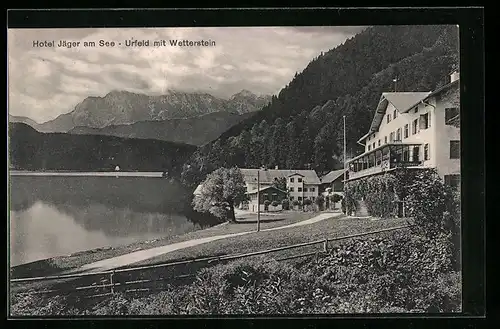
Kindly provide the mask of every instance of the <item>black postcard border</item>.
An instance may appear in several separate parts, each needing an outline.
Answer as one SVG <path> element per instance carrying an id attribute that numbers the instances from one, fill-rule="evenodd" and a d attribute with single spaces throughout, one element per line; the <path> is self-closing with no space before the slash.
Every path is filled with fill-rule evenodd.
<path id="1" fill-rule="evenodd" d="M 466 8 L 367 8 L 360 9 L 346 8 L 320 9 L 316 8 L 264 9 L 203 9 L 151 10 L 145 9 L 123 10 L 90 9 L 76 10 L 8 10 L 7 15 L 8 28 L 74 28 L 97 27 L 169 27 L 236 26 L 343 26 L 456 24 L 460 26 L 460 67 L 462 116 L 461 121 L 462 157 L 462 204 L 463 313 L 459 315 L 410 315 L 362 316 L 356 315 L 323 317 L 316 315 L 308 317 L 245 317 L 187 318 L 181 317 L 169 318 L 168 326 L 191 324 L 202 327 L 216 325 L 233 327 L 244 322 L 251 327 L 262 327 L 269 321 L 285 322 L 286 327 L 295 324 L 302 328 L 336 324 L 351 326 L 359 325 L 365 327 L 368 320 L 371 326 L 403 325 L 413 327 L 420 325 L 428 326 L 432 322 L 439 321 L 439 325 L 448 327 L 460 323 L 481 322 L 486 311 L 485 244 L 485 94 L 484 8 L 470 7 Z M 148 317 L 140 318 L 143 322 L 129 321 L 138 319 L 126 317 L 112 320 L 88 319 L 57 320 L 43 321 L 45 326 L 78 327 L 84 325 L 95 327 L 113 325 L 108 321 L 121 321 L 120 327 L 154 327 L 167 324 L 165 319 Z M 42 325 L 38 320 L 11 320 L 11 324 L 24 328 Z"/>

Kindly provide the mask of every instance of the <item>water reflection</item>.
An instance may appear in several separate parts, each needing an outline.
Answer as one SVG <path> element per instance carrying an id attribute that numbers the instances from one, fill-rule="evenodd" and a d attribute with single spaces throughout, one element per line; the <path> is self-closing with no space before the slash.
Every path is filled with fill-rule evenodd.
<path id="1" fill-rule="evenodd" d="M 137 241 L 146 240 L 184 233 L 200 228 L 182 214 L 187 193 L 182 186 L 160 178 L 104 177 L 49 177 L 17 176 L 11 178 L 10 185 L 11 205 L 10 212 L 11 266 L 94 248 L 127 244 Z"/>

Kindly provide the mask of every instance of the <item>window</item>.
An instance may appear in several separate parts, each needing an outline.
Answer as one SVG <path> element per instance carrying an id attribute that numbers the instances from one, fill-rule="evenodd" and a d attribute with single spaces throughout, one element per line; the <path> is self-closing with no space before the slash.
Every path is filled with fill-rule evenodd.
<path id="1" fill-rule="evenodd" d="M 420 147 L 419 146 L 415 146 L 413 147 L 412 160 L 414 162 L 419 162 L 420 154 L 419 156 L 420 151 Z"/>
<path id="2" fill-rule="evenodd" d="M 379 138 L 378 142 L 378 146 L 381 146 L 381 140 Z"/>
<path id="3" fill-rule="evenodd" d="M 388 139 L 386 135 L 384 138 L 384 143 L 387 144 Z"/>
<path id="4" fill-rule="evenodd" d="M 392 143 L 394 140 L 394 132 L 391 132 L 390 135 L 390 142 Z"/>
<path id="5" fill-rule="evenodd" d="M 396 134 L 396 141 L 401 141 L 401 128 L 398 128 Z"/>
<path id="6" fill-rule="evenodd" d="M 368 145 L 368 151 L 372 150 L 371 149 L 371 145 Z"/>
<path id="7" fill-rule="evenodd" d="M 311 192 L 315 192 L 315 188 L 313 187 L 311 188 L 310 189 Z"/>
<path id="8" fill-rule="evenodd" d="M 409 146 L 405 146 L 404 148 L 403 146 L 403 162 L 409 162 L 410 160 L 410 150 Z"/>
<path id="9" fill-rule="evenodd" d="M 388 124 L 391 120 L 391 114 L 387 114 L 387 122 Z"/>
<path id="10" fill-rule="evenodd" d="M 427 113 L 420 115 L 420 123 L 419 128 L 422 129 L 428 129 L 430 126 L 430 113 Z"/>
<path id="11" fill-rule="evenodd" d="M 415 107 L 413 113 L 416 113 L 414 114 L 418 113 L 418 107 Z"/>
<path id="12" fill-rule="evenodd" d="M 372 145 L 372 149 L 376 148 L 375 147 L 375 142 L 373 142 Z"/>
<path id="13" fill-rule="evenodd" d="M 300 195 L 298 198 L 298 201 L 302 201 L 302 197 Z"/>
<path id="14" fill-rule="evenodd" d="M 430 158 L 429 144 L 425 144 L 424 147 L 424 160 L 429 160 Z"/>
<path id="15" fill-rule="evenodd" d="M 264 200 L 268 200 L 268 194 L 266 193 L 267 194 L 263 194 L 263 196 Z"/>
<path id="16" fill-rule="evenodd" d="M 445 111 L 445 125 L 456 125 L 457 121 L 458 121 L 460 112 L 459 113 L 459 108 L 455 107 L 453 108 L 446 108 Z"/>
<path id="17" fill-rule="evenodd" d="M 393 118 L 396 119 L 397 117 L 397 110 L 394 110 L 393 113 Z"/>
<path id="18" fill-rule="evenodd" d="M 304 188 L 303 191 L 306 192 L 309 190 L 306 188 Z"/>
<path id="19" fill-rule="evenodd" d="M 292 196 L 290 196 L 290 201 L 293 201 L 294 199 L 294 197 Z"/>
<path id="20" fill-rule="evenodd" d="M 315 197 L 314 196 L 312 197 L 311 198 L 313 202 L 315 201 Z"/>
<path id="21" fill-rule="evenodd" d="M 412 135 L 413 135 L 417 134 L 418 130 L 417 131 L 418 127 L 418 119 L 415 119 L 412 124 Z"/>
<path id="22" fill-rule="evenodd" d="M 278 200 L 277 195 L 278 194 L 274 193 L 272 195 L 272 201 L 277 201 Z"/>
<path id="23" fill-rule="evenodd" d="M 452 174 L 450 175 L 444 175 L 444 180 L 445 184 L 454 188 L 459 188 L 460 186 L 460 175 L 458 174 Z"/>
<path id="24" fill-rule="evenodd" d="M 294 178 L 290 178 L 290 182 L 293 183 L 294 182 Z"/>
<path id="25" fill-rule="evenodd" d="M 302 178 L 299 177 L 297 181 L 300 183 L 301 181 L 302 183 Z"/>
<path id="26" fill-rule="evenodd" d="M 404 129 L 404 138 L 408 138 L 409 136 L 409 125 L 407 124 L 405 124 Z"/>
<path id="27" fill-rule="evenodd" d="M 460 141 L 453 140 L 451 141 L 450 142 L 450 159 L 460 159 Z"/>
<path id="28" fill-rule="evenodd" d="M 302 192 L 302 188 L 300 186 L 298 189 L 298 192 Z"/>
<path id="29" fill-rule="evenodd" d="M 290 187 L 289 190 L 290 192 L 294 192 L 294 187 Z"/>

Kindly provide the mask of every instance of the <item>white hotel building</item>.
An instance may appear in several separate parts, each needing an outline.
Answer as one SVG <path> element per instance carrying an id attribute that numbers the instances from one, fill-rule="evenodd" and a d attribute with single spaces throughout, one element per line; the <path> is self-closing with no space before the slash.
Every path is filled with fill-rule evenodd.
<path id="1" fill-rule="evenodd" d="M 447 184 L 459 186 L 460 182 L 460 89 L 458 72 L 453 72 L 449 83 L 432 92 L 388 92 L 382 94 L 369 130 L 358 142 L 365 147 L 364 153 L 348 161 L 349 177 L 348 181 L 354 180 L 390 171 L 403 166 L 410 168 L 436 168 L 439 175 Z"/>

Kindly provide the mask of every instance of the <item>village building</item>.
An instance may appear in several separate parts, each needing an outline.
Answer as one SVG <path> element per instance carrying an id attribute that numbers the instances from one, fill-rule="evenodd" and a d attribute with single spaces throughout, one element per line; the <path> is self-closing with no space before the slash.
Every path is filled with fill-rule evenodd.
<path id="1" fill-rule="evenodd" d="M 249 198 L 248 205 L 248 210 L 255 212 L 257 212 L 260 205 L 260 211 L 278 211 L 282 210 L 282 200 L 287 198 L 287 192 L 277 188 L 273 186 L 260 187 L 262 188 L 246 192 Z M 266 201 L 269 201 L 269 204 L 266 209 Z M 278 205 L 273 205 L 274 201 Z"/>
<path id="2" fill-rule="evenodd" d="M 320 192 L 322 193 L 343 195 L 344 187 L 344 173 L 346 173 L 347 179 L 349 174 L 346 168 L 338 170 L 331 171 L 322 177 L 320 179 L 321 183 L 320 188 Z"/>
<path id="3" fill-rule="evenodd" d="M 387 172 L 403 167 L 410 168 L 435 168 L 442 179 L 448 184 L 458 187 L 460 182 L 460 126 L 459 77 L 458 72 L 453 72 L 449 83 L 432 92 L 388 92 L 382 94 L 369 130 L 358 142 L 365 147 L 365 152 L 348 161 L 349 181 Z"/>
<path id="4" fill-rule="evenodd" d="M 328 200 L 327 206 L 331 209 L 340 209 L 341 200 L 344 196 L 344 172 L 347 179 L 349 174 L 348 169 L 342 169 L 338 170 L 331 171 L 322 177 L 320 179 L 321 183 L 320 188 L 320 192 L 323 197 Z M 342 198 L 333 198 L 334 195 L 338 195 Z M 338 200 L 334 202 L 334 200 Z"/>
<path id="5" fill-rule="evenodd" d="M 266 200 L 279 202 L 279 207 L 280 211 L 283 199 L 287 199 L 292 202 L 295 200 L 302 202 L 307 199 L 314 202 L 319 194 L 321 182 L 317 174 L 314 170 L 293 170 L 271 169 L 252 169 L 244 168 L 239 170 L 241 170 L 246 187 L 246 192 L 250 199 L 248 203 L 241 204 L 239 208 L 257 212 L 257 190 L 259 187 L 261 210 L 264 210 L 263 205 Z M 202 184 L 199 184 L 193 193 L 195 195 L 201 194 Z M 276 186 L 280 180 L 287 185 L 282 187 L 287 190 L 283 190 Z M 272 210 L 278 210 L 277 207 L 269 208 Z"/>
<path id="6" fill-rule="evenodd" d="M 308 199 L 314 202 L 318 196 L 321 183 L 319 178 L 314 170 L 293 170 L 271 169 L 241 169 L 247 189 L 247 192 L 252 192 L 257 190 L 257 185 L 259 184 L 260 188 L 274 186 L 278 180 L 282 180 L 286 181 L 286 187 L 288 194 L 288 199 L 293 202 L 295 200 L 303 202 L 304 200 Z M 259 183 L 257 178 L 257 174 L 259 174 Z"/>

